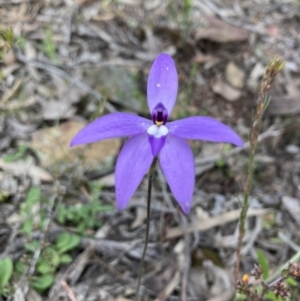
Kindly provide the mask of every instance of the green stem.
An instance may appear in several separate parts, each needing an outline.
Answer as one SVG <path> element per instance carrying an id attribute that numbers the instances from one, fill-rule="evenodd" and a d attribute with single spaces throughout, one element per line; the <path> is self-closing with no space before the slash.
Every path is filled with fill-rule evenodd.
<path id="1" fill-rule="evenodd" d="M 138 281 L 136 291 L 136 296 L 135 300 L 138 301 L 139 292 L 141 283 L 141 279 L 143 274 L 143 269 L 144 261 L 148 244 L 149 238 L 150 219 L 150 215 L 152 187 L 153 180 L 157 161 L 157 157 L 155 157 L 150 168 L 148 175 L 148 184 L 147 205 L 147 214 L 146 225 L 145 242 L 143 251 L 139 268 L 138 277 Z"/>

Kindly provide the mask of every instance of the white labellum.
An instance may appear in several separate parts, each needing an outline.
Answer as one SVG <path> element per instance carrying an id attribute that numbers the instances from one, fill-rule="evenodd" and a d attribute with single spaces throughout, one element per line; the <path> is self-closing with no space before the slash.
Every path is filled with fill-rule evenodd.
<path id="1" fill-rule="evenodd" d="M 156 138 L 161 138 L 163 136 L 167 135 L 168 133 L 169 132 L 167 127 L 163 125 L 159 126 L 158 126 L 154 124 L 152 125 L 147 129 L 147 133 L 150 135 L 154 136 Z"/>

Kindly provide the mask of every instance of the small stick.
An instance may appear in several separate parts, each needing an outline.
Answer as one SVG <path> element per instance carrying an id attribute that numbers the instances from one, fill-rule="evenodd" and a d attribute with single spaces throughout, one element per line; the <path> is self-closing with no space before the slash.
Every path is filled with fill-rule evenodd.
<path id="1" fill-rule="evenodd" d="M 71 301 L 78 301 L 78 300 L 75 294 L 66 282 L 67 281 L 63 281 L 62 280 L 61 285 L 66 292 L 68 296 Z"/>

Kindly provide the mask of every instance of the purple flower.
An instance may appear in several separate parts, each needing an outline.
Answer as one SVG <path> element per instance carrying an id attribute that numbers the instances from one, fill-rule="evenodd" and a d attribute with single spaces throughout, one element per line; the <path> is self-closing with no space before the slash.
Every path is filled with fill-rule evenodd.
<path id="1" fill-rule="evenodd" d="M 77 133 L 71 142 L 71 146 L 90 143 L 101 140 L 119 137 L 130 137 L 122 149 L 117 159 L 115 175 L 115 182 L 117 206 L 120 210 L 124 209 L 148 170 L 154 158 L 158 156 L 159 162 L 173 195 L 186 215 L 190 210 L 195 180 L 195 165 L 192 151 L 185 139 L 205 140 L 206 141 L 231 143 L 237 146 L 242 146 L 243 142 L 237 134 L 229 127 L 213 118 L 196 116 L 170 122 L 168 120 L 176 101 L 178 86 L 178 80 L 176 68 L 173 60 L 169 55 L 161 53 L 155 60 L 150 71 L 147 87 L 147 98 L 152 120 L 128 113 L 112 113 L 99 118 L 89 124 Z"/>

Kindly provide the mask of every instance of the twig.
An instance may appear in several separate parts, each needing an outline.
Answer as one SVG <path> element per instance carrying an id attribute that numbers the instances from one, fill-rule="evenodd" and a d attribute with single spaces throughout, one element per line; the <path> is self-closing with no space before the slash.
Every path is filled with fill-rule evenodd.
<path id="1" fill-rule="evenodd" d="M 269 287 L 270 288 L 280 282 L 284 280 L 285 280 L 286 277 L 285 276 L 281 276 L 279 277 L 270 283 L 266 285 Z"/>
<path id="2" fill-rule="evenodd" d="M 117 59 L 111 60 L 94 63 L 93 64 L 93 68 L 99 68 L 107 66 L 119 66 L 140 67 L 142 66 L 142 62 L 135 60 L 127 60 L 119 58 Z M 83 69 L 90 68 L 90 66 L 88 65 L 82 65 L 82 62 L 79 62 L 79 63 L 71 65 L 72 68 L 77 69 Z"/>
<path id="3" fill-rule="evenodd" d="M 269 90 L 274 80 L 276 75 L 284 68 L 284 63 L 282 59 L 278 58 L 273 58 L 269 63 L 267 67 L 263 78 L 261 84 L 258 94 L 256 111 L 254 117 L 253 123 L 251 129 L 249 142 L 250 142 L 249 160 L 246 175 L 246 182 L 243 195 L 243 202 L 241 208 L 241 212 L 239 220 L 239 230 L 238 243 L 237 247 L 236 256 L 235 277 L 236 283 L 238 283 L 240 267 L 240 261 L 242 244 L 245 231 L 245 222 L 249 205 L 249 198 L 252 186 L 252 178 L 254 167 L 254 157 L 256 149 L 258 142 L 259 133 L 261 128 L 261 122 L 263 114 L 267 106 L 268 106 L 269 100 L 266 96 L 267 91 Z"/>
<path id="4" fill-rule="evenodd" d="M 180 227 L 175 227 L 168 230 L 166 234 L 166 239 L 172 239 L 181 236 L 186 233 L 192 233 L 196 231 L 205 231 L 217 226 L 219 226 L 238 219 L 240 215 L 241 209 L 238 209 L 223 213 L 216 216 L 212 216 L 208 218 L 204 219 L 195 218 L 193 223 L 184 227 L 186 228 Z M 271 210 L 260 208 L 251 208 L 247 213 L 247 217 L 267 214 Z"/>
<path id="5" fill-rule="evenodd" d="M 71 301 L 75 301 L 79 300 L 77 299 L 75 294 L 65 281 L 63 281 L 62 280 L 61 285 L 64 289 L 66 292 L 68 296 Z"/>

